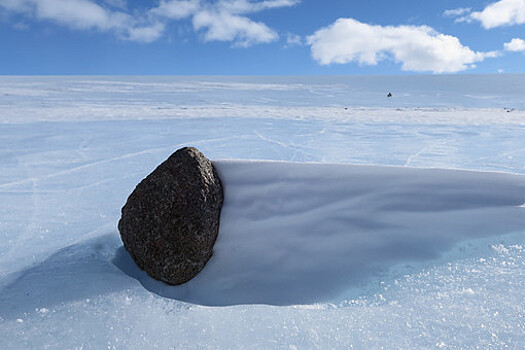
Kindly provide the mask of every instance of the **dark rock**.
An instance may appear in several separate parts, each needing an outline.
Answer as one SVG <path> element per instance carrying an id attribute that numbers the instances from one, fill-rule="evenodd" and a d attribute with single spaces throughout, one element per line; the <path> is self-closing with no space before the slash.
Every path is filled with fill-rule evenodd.
<path id="1" fill-rule="evenodd" d="M 211 163 L 197 148 L 187 147 L 178 150 L 137 185 L 122 209 L 122 215 L 118 227 L 125 247 L 139 267 L 147 272 L 151 277 L 173 285 L 185 283 L 197 275 L 203 268 L 212 255 L 219 228 L 220 211 L 223 203 L 223 191 L 219 176 Z"/>

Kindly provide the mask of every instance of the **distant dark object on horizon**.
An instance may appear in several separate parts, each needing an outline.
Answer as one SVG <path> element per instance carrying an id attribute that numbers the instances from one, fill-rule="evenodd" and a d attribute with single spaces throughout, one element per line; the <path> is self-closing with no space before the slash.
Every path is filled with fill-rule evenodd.
<path id="1" fill-rule="evenodd" d="M 393 95 L 389 92 L 387 96 L 389 98 L 393 97 L 391 96 Z"/>

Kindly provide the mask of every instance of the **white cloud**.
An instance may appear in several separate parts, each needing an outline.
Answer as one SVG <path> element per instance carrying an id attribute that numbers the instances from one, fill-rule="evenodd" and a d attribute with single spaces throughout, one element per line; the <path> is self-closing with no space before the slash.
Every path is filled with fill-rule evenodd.
<path id="1" fill-rule="evenodd" d="M 171 0 L 173 1 L 162 0 L 159 6 L 155 8 L 153 8 L 150 12 L 155 15 L 172 19 L 181 19 L 186 18 L 198 12 L 201 7 L 201 0 Z"/>
<path id="2" fill-rule="evenodd" d="M 525 40 L 518 38 L 513 38 L 510 42 L 506 43 L 504 43 L 504 46 L 505 50 L 513 52 L 521 52 L 525 51 Z"/>
<path id="3" fill-rule="evenodd" d="M 474 12 L 460 20 L 469 21 L 475 20 L 480 22 L 484 28 L 489 29 L 501 26 L 520 24 L 525 24 L 525 0 L 501 0 L 487 6 L 482 12 Z"/>
<path id="4" fill-rule="evenodd" d="M 120 39 L 142 42 L 151 42 L 157 40 L 163 35 L 167 23 L 174 20 L 190 19 L 193 25 L 194 30 L 201 32 L 204 41 L 231 41 L 236 46 L 248 46 L 259 43 L 266 43 L 278 40 L 278 33 L 261 22 L 254 21 L 248 17 L 249 14 L 271 9 L 294 6 L 300 0 L 267 0 L 259 1 L 237 0 L 161 0 L 159 5 L 140 15 L 136 10 L 132 15 L 127 9 L 127 2 L 123 0 L 0 0 L 0 7 L 10 13 L 21 13 L 28 17 L 52 22 L 78 30 L 95 30 L 115 33 Z"/>
<path id="5" fill-rule="evenodd" d="M 11 11 L 24 13 L 35 17 L 42 20 L 49 20 L 78 29 L 96 28 L 101 29 L 106 29 L 117 24 L 109 20 L 113 13 L 105 9 L 99 5 L 88 0 L 70 0 L 66 2 L 58 0 L 0 0 L 0 5 Z M 119 21 L 124 18 L 120 17 Z"/>
<path id="6" fill-rule="evenodd" d="M 159 38 L 162 34 L 164 26 L 157 22 L 147 22 L 134 17 L 124 12 L 118 11 L 113 11 L 90 0 L 0 0 L 0 6 L 11 12 L 23 13 L 27 16 L 42 20 L 51 21 L 78 30 L 88 30 L 111 31 L 115 33 L 122 39 L 146 42 L 150 42 Z M 119 4 L 118 1 L 113 4 Z"/>
<path id="7" fill-rule="evenodd" d="M 286 47 L 297 46 L 303 45 L 303 38 L 300 36 L 296 34 L 292 33 L 287 33 L 286 42 Z"/>
<path id="8" fill-rule="evenodd" d="M 266 43 L 274 41 L 278 39 L 277 33 L 270 29 L 263 23 L 253 21 L 243 16 L 234 15 L 227 12 L 217 12 L 199 11 L 193 18 L 193 25 L 196 30 L 204 29 L 204 37 L 205 41 L 232 41 L 238 46 L 246 47 L 256 43 Z"/>
<path id="9" fill-rule="evenodd" d="M 174 19 L 180 19 L 196 15 L 204 11 L 216 13 L 227 13 L 233 15 L 240 15 L 259 12 L 268 9 L 295 6 L 300 0 L 268 0 L 255 2 L 244 0 L 220 0 L 215 2 L 211 2 L 202 0 L 161 0 L 160 5 L 150 11 L 156 15 Z"/>
<path id="10" fill-rule="evenodd" d="M 58 0 L 39 0 L 34 2 L 36 14 L 41 19 L 51 20 L 65 24 L 73 28 L 83 29 L 96 28 L 104 30 L 113 27 L 120 27 L 124 25 L 124 22 L 128 20 L 127 16 L 118 12 L 114 13 L 106 10 L 97 4 L 87 0 L 70 0 L 66 2 Z"/>
<path id="11" fill-rule="evenodd" d="M 455 8 L 457 9 L 452 9 L 444 11 L 443 15 L 446 17 L 456 17 L 464 15 L 471 12 L 472 9 L 470 8 Z"/>
<path id="12" fill-rule="evenodd" d="M 163 32 L 165 28 L 164 24 L 160 23 L 154 23 L 148 26 L 138 27 L 132 27 L 127 30 L 125 39 L 138 42 L 149 43 L 159 39 Z"/>
<path id="13" fill-rule="evenodd" d="M 474 62 L 482 62 L 485 58 L 498 56 L 499 52 L 474 52 L 469 47 L 463 46 L 456 37 L 439 33 L 427 26 L 387 26 L 371 25 L 349 18 L 340 18 L 332 25 L 319 30 L 307 38 L 313 58 L 321 64 L 325 65 L 333 63 L 343 64 L 353 62 L 357 62 L 362 65 L 377 65 L 379 61 L 391 59 L 402 64 L 402 69 L 406 71 L 430 71 L 435 73 L 456 72 L 465 70 L 474 67 Z"/>
<path id="14" fill-rule="evenodd" d="M 159 6 L 149 12 L 154 15 L 171 19 L 176 19 L 191 18 L 195 30 L 203 32 L 203 37 L 205 41 L 229 41 L 233 42 L 235 46 L 248 46 L 259 43 L 268 43 L 278 40 L 278 34 L 262 22 L 256 22 L 245 16 L 248 14 L 281 7 L 288 7 L 296 5 L 299 1 L 297 0 L 268 0 L 256 2 L 244 0 L 221 0 L 214 2 L 208 2 L 200 0 L 162 0 Z"/>
<path id="15" fill-rule="evenodd" d="M 244 14 L 258 12 L 268 9 L 271 9 L 283 7 L 290 7 L 295 5 L 300 2 L 297 0 L 268 0 L 257 2 L 253 2 L 245 0 L 220 0 L 216 5 L 219 10 L 224 11 L 231 13 L 238 14 Z"/>

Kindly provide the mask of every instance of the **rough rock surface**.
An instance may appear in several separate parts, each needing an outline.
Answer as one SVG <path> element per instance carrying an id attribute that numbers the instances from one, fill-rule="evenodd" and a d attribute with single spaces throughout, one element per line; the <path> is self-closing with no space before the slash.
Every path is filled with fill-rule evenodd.
<path id="1" fill-rule="evenodd" d="M 137 185 L 122 209 L 122 215 L 118 226 L 124 246 L 131 255 L 138 266 L 154 278 L 173 285 L 185 283 L 197 275 L 203 268 L 212 255 L 219 228 L 220 211 L 223 203 L 223 191 L 219 176 L 211 163 L 197 148 L 187 147 L 178 150 Z"/>

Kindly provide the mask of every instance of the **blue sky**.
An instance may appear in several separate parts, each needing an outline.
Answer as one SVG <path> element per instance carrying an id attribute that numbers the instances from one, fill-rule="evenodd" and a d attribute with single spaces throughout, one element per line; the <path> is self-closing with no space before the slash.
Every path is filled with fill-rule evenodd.
<path id="1" fill-rule="evenodd" d="M 96 74 L 257 75 L 407 74 L 430 73 L 521 73 L 525 71 L 525 0 L 438 0 L 434 1 L 408 0 L 326 0 L 322 1 L 302 0 L 151 0 L 0 0 L 0 74 Z"/>

